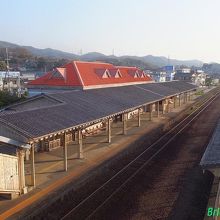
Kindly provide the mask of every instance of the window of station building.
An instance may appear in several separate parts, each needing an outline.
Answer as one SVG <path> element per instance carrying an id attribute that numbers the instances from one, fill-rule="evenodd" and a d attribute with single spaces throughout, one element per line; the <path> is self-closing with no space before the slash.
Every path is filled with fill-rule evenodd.
<path id="1" fill-rule="evenodd" d="M 128 72 L 130 76 L 132 76 L 134 78 L 139 78 L 140 76 L 137 70 L 129 70 Z"/>
<path id="2" fill-rule="evenodd" d="M 114 76 L 116 78 L 121 78 L 122 76 L 119 69 L 118 71 L 117 69 L 117 71 Z"/>
<path id="3" fill-rule="evenodd" d="M 137 70 L 134 75 L 134 78 L 140 78 L 140 76 Z"/>
<path id="4" fill-rule="evenodd" d="M 109 71 L 107 70 L 109 69 L 100 68 L 102 69 L 95 69 L 96 74 L 101 78 L 110 78 L 111 76 Z"/>
<path id="5" fill-rule="evenodd" d="M 111 77 L 110 73 L 106 68 L 106 70 L 103 75 L 102 78 L 110 78 Z"/>

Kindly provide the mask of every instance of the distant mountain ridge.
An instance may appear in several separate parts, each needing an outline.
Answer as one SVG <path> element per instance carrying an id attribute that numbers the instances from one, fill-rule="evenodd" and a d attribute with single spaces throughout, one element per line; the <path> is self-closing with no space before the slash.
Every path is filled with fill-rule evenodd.
<path id="1" fill-rule="evenodd" d="M 116 65 L 124 65 L 127 63 L 137 63 L 146 68 L 149 66 L 150 69 L 161 67 L 168 64 L 173 65 L 177 65 L 194 66 L 201 67 L 203 64 L 203 62 L 198 60 L 183 60 L 169 59 L 165 57 L 161 56 L 156 56 L 150 55 L 144 56 L 138 57 L 140 56 L 116 56 L 112 55 L 108 56 L 101 53 L 96 52 L 92 52 L 85 54 L 81 55 L 77 55 L 75 54 L 62 51 L 49 48 L 43 49 L 36 48 L 31 46 L 23 46 L 11 43 L 10 42 L 0 41 L 0 48 L 14 48 L 19 47 L 24 48 L 30 53 L 34 56 L 41 57 L 48 57 L 60 59 L 80 60 L 87 61 L 95 61 L 99 60 L 101 61 L 110 62 Z"/>

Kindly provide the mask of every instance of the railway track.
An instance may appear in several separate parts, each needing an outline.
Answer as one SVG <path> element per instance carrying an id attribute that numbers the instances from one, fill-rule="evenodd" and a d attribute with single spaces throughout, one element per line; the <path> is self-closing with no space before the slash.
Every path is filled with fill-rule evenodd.
<path id="1" fill-rule="evenodd" d="M 62 220 L 69 219 L 93 219 L 94 215 L 99 212 L 99 210 L 111 200 L 113 196 L 114 196 L 124 188 L 129 181 L 130 181 L 158 155 L 166 148 L 168 148 L 172 141 L 190 124 L 204 111 L 220 96 L 219 88 L 205 97 L 204 97 L 196 103 L 192 109 L 191 107 L 187 116 L 171 129 L 157 140 L 121 169 L 103 184 L 73 207 L 73 208 L 61 218 Z"/>

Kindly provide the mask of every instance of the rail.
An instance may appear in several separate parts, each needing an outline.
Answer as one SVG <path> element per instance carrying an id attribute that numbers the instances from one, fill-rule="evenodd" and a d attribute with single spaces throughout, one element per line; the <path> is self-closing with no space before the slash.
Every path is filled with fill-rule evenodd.
<path id="1" fill-rule="evenodd" d="M 182 120 L 161 137 L 142 152 L 108 180 L 80 202 L 61 218 L 63 220 L 72 215 L 76 212 L 88 202 L 93 199 L 97 195 L 107 188 L 109 194 L 104 198 L 99 203 L 84 219 L 89 219 L 102 207 L 133 178 L 163 150 L 167 147 L 169 143 L 173 141 L 188 125 L 193 121 L 205 110 L 213 103 L 218 96 L 219 98 L 220 92 L 218 91 L 208 97 L 204 100 L 200 100 L 200 102 L 195 108 L 190 110 L 192 111 Z M 118 186 L 109 188 L 110 184 Z M 117 184 L 112 181 L 117 180 Z M 114 188 L 112 192 L 109 193 L 112 189 Z M 124 175 L 126 176 L 119 176 Z M 104 196 L 104 194 L 101 195 Z"/>

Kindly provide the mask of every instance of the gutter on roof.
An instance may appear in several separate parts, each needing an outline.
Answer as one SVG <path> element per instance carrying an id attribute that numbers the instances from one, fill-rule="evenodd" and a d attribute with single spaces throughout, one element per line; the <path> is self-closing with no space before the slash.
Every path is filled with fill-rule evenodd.
<path id="1" fill-rule="evenodd" d="M 28 144 L 24 143 L 8 138 L 3 136 L 0 136 L 0 142 L 9 144 L 10 145 L 11 145 L 25 149 L 29 149 L 32 147 Z"/>
<path id="2" fill-rule="evenodd" d="M 133 85 L 141 84 L 154 83 L 153 81 L 135 81 L 135 82 L 119 83 L 107 84 L 91 85 L 87 86 L 83 86 L 83 90 L 97 89 L 102 88 L 118 87 L 128 86 Z"/>

